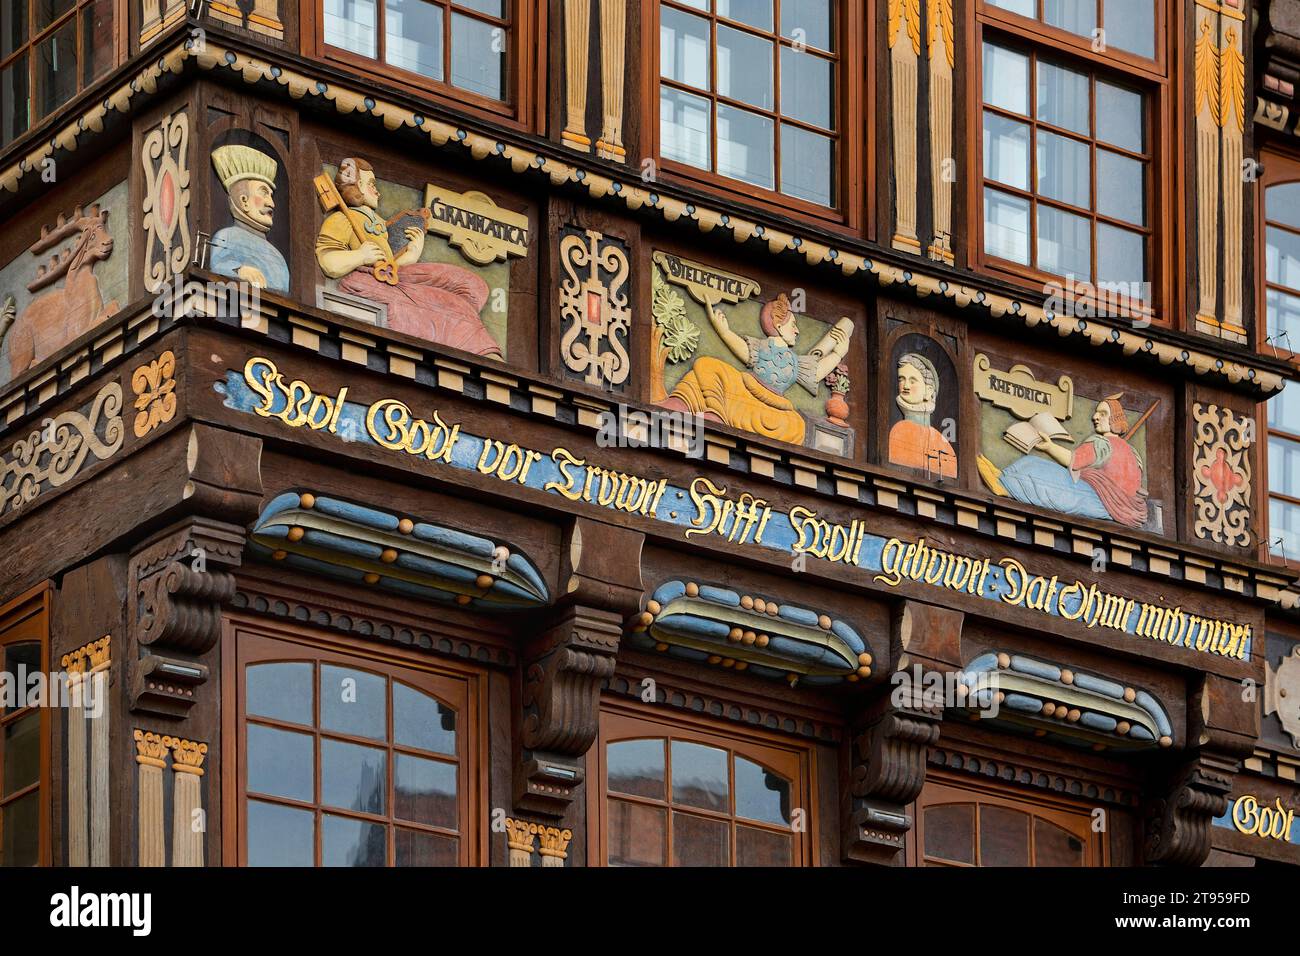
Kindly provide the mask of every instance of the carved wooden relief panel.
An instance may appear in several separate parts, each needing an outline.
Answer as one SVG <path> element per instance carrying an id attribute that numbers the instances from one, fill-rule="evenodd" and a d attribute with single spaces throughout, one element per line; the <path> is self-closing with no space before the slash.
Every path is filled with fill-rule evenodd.
<path id="1" fill-rule="evenodd" d="M 1246 547 L 1252 543 L 1251 516 L 1251 459 L 1255 424 L 1253 419 L 1237 416 L 1229 409 L 1211 404 L 1192 403 L 1194 445 L 1192 462 L 1195 515 L 1194 530 L 1197 537 L 1228 545 Z"/>
<path id="2" fill-rule="evenodd" d="M 1161 532 L 1171 502 L 1151 497 L 1147 423 L 1161 408 L 1163 400 L 1118 387 L 1092 386 L 1087 394 L 1077 393 L 1073 378 L 1055 373 L 1047 374 L 1002 357 L 977 354 L 974 361 L 974 387 L 979 403 L 981 453 L 976 461 L 982 483 L 996 495 L 1076 517 L 1115 522 L 1136 529 Z"/>
<path id="3" fill-rule="evenodd" d="M 653 265 L 652 400 L 665 409 L 690 414 L 763 437 L 847 455 L 853 450 L 853 432 L 848 423 L 852 385 L 846 358 L 856 327 L 849 317 L 811 317 L 805 290 L 764 292 L 756 281 L 658 251 Z"/>
<path id="4" fill-rule="evenodd" d="M 477 191 L 459 192 L 439 184 L 425 183 L 422 188 L 380 177 L 371 161 L 359 156 L 347 156 L 324 168 L 313 182 L 323 217 L 315 241 L 315 259 L 320 272 L 318 291 L 322 306 L 418 338 L 497 360 L 507 359 L 511 260 L 527 256 L 531 239 L 528 215 L 498 204 L 492 197 Z"/>
<path id="5" fill-rule="evenodd" d="M 53 222 L 42 227 L 39 237 L 29 246 L 27 253 L 0 269 L 0 289 L 4 318 L 0 318 L 0 385 L 33 368 L 116 312 L 128 293 L 128 207 L 126 183 L 120 183 L 89 204 L 59 214 Z"/>

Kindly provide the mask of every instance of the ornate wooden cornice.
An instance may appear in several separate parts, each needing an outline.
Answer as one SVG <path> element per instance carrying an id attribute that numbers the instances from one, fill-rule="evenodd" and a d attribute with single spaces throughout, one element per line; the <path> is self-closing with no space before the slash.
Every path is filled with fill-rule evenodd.
<path id="1" fill-rule="evenodd" d="M 684 712 L 788 734 L 823 743 L 838 743 L 844 734 L 838 722 L 782 704 L 779 699 L 760 699 L 747 695 L 729 692 L 725 687 L 704 685 L 694 680 L 678 678 L 651 666 L 658 663 L 639 654 L 621 654 L 617 664 L 617 670 L 605 689 L 611 695 L 669 707 Z M 645 699 L 652 687 L 652 699 Z"/>
<path id="2" fill-rule="evenodd" d="M 338 114 L 372 116 L 391 132 L 404 129 L 426 138 L 435 148 L 466 148 L 473 160 L 493 162 L 522 176 L 547 178 L 553 186 L 584 190 L 594 200 L 620 202 L 629 212 L 695 225 L 701 233 L 729 233 L 738 244 L 766 245 L 770 254 L 803 258 L 808 264 L 849 277 L 867 277 L 879 288 L 893 287 L 921 299 L 932 299 L 1019 327 L 1047 331 L 1114 352 L 1115 357 L 1136 357 L 1174 368 L 1190 379 L 1209 378 L 1266 396 L 1282 387 L 1289 365 L 1176 331 L 1152 327 L 1137 330 L 1123 320 L 1067 318 L 1024 298 L 1024 292 L 986 277 L 911 258 L 854 238 L 828 244 L 822 232 L 787 219 L 723 201 L 710 194 L 675 184 L 644 183 L 623 165 L 567 150 L 560 144 L 497 129 L 371 82 L 363 85 L 346 74 L 289 52 L 264 48 L 207 23 L 202 44 L 192 41 L 188 31 L 200 24 L 187 20 L 152 46 L 152 55 L 138 59 L 137 74 L 33 151 L 6 165 L 0 152 L 0 188 L 16 192 L 22 180 L 58 151 L 76 149 L 85 130 L 102 126 L 104 111 L 127 111 L 136 94 L 155 91 L 160 75 L 182 71 L 191 60 L 194 68 L 335 108 Z"/>
<path id="3" fill-rule="evenodd" d="M 943 744 L 931 748 L 928 755 L 928 763 L 932 767 L 1008 783 L 1014 783 L 1046 792 L 1076 797 L 1127 807 L 1137 807 L 1139 800 L 1136 792 L 1122 787 L 1099 783 L 1091 776 L 1087 776 L 1081 771 L 1066 773 L 1040 768 L 1027 759 L 1011 759 L 969 753 L 960 745 L 946 740 Z"/>
<path id="4" fill-rule="evenodd" d="M 391 606 L 380 608 L 365 604 L 350 596 L 344 599 L 310 590 L 310 586 L 285 577 L 279 569 L 248 565 L 238 571 L 236 590 L 230 602 L 231 608 L 401 646 L 411 647 L 443 657 L 474 661 L 489 666 L 510 669 L 518 664 L 518 653 L 500 640 L 476 639 L 472 631 L 437 633 L 422 625 L 422 617 Z"/>

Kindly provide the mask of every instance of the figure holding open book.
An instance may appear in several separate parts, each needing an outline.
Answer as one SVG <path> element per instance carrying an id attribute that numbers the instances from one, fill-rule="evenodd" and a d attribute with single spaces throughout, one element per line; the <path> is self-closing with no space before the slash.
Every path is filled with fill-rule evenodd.
<path id="1" fill-rule="evenodd" d="M 474 272 L 456 265 L 420 261 L 423 251 L 428 210 L 409 210 L 386 222 L 377 212 L 380 196 L 372 166 L 360 158 L 344 158 L 333 180 L 323 173 L 315 183 L 326 213 L 316 244 L 316 258 L 324 275 L 338 280 L 341 291 L 386 305 L 388 327 L 423 339 L 495 359 L 502 359 L 502 350 L 479 316 L 489 296 L 488 284 Z"/>
<path id="2" fill-rule="evenodd" d="M 1131 429 L 1121 403 L 1122 393 L 1106 397 L 1098 403 L 1092 417 L 1093 433 L 1072 450 L 1061 446 L 1059 441 L 1073 441 L 1063 425 L 1047 412 L 1041 412 L 1029 420 L 1016 423 L 1008 429 L 1003 438 L 1025 455 L 1000 471 L 986 457 L 980 456 L 978 464 L 982 478 L 996 494 L 1070 515 L 1112 520 L 1133 528 L 1143 527 L 1148 521 L 1148 504 L 1143 463 L 1129 441 L 1156 408 L 1152 406 Z M 1032 454 L 1041 450 L 1047 459 Z"/>

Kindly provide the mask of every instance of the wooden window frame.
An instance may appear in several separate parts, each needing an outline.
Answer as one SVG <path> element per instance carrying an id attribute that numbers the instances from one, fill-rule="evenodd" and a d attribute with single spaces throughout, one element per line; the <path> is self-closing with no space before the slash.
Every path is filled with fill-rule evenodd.
<path id="1" fill-rule="evenodd" d="M 1084 868 L 1097 868 L 1110 866 L 1110 848 L 1103 835 L 1093 831 L 1090 825 L 1092 811 L 1095 805 L 1058 796 L 1033 793 L 1011 786 L 931 771 L 920 794 L 912 806 L 914 824 L 907 843 L 906 860 L 909 867 L 923 867 L 927 865 L 924 843 L 924 810 L 932 806 L 978 803 L 1021 811 L 1032 818 L 1042 818 L 1073 833 L 1073 828 L 1064 824 L 1068 822 L 1084 823 L 1084 832 L 1075 834 L 1083 839 L 1085 854 Z M 981 868 L 980 862 L 939 861 L 940 866 L 950 868 Z M 973 835 L 976 859 L 980 858 L 978 822 Z M 935 797 L 954 797 L 936 801 Z"/>
<path id="2" fill-rule="evenodd" d="M 50 675 L 50 629 L 51 591 L 49 583 L 44 582 L 0 607 L 0 653 L 8 644 L 38 641 L 41 647 L 41 666 L 43 674 Z M 51 818 L 51 768 L 52 712 L 57 701 L 48 700 L 39 708 L 40 766 L 36 789 L 39 807 L 38 866 L 50 866 L 52 861 Z M 0 707 L 0 729 L 31 709 L 26 708 L 7 716 Z M 3 789 L 3 762 L 0 760 L 0 793 Z M 48 685 L 47 694 L 57 694 L 57 688 Z M 10 803 L 21 795 L 13 794 L 5 800 Z M 3 748 L 2 728 L 0 730 L 0 752 Z M 24 794 L 32 791 L 30 787 L 23 790 Z"/>
<path id="3" fill-rule="evenodd" d="M 399 89 L 433 99 L 441 105 L 476 115 L 518 130 L 535 133 L 541 130 L 544 113 L 545 84 L 539 79 L 546 75 L 546 5 L 520 0 L 506 0 L 509 10 L 509 53 L 511 61 L 507 71 L 507 99 L 497 100 L 452 85 L 449 79 L 438 81 L 387 63 L 382 58 L 385 21 L 386 0 L 377 0 L 376 43 L 378 56 L 373 58 L 327 44 L 324 37 L 324 0 L 301 0 L 300 13 L 304 52 L 320 60 L 342 66 Z M 445 57 L 450 57 L 450 16 L 444 18 Z M 440 4 L 453 3 L 457 0 L 434 0 Z M 495 19 L 485 15 L 479 15 L 484 20 Z"/>
<path id="4" fill-rule="evenodd" d="M 1269 441 L 1273 436 L 1300 444 L 1300 432 L 1290 432 L 1270 426 L 1268 419 L 1268 402 L 1259 403 L 1257 412 L 1256 435 L 1263 435 L 1263 440 L 1257 442 L 1257 473 L 1262 491 L 1260 495 L 1261 529 L 1259 552 L 1262 560 L 1286 567 L 1300 567 L 1300 553 L 1292 555 L 1272 552 L 1271 506 L 1274 499 L 1291 505 L 1300 506 L 1300 497 L 1274 491 L 1270 482 L 1269 455 Z"/>
<path id="5" fill-rule="evenodd" d="M 34 29 L 36 0 L 10 0 L 10 2 L 28 4 L 28 39 L 7 56 L 0 59 L 0 74 L 25 53 L 28 57 L 28 80 L 29 112 L 27 129 L 0 146 L 1 152 L 42 124 L 101 78 L 113 72 L 124 60 L 126 25 L 129 14 L 124 0 L 111 0 L 113 19 L 111 35 L 112 61 L 108 69 L 98 78 L 92 78 L 88 83 L 83 81 L 83 65 L 85 61 L 85 43 L 80 21 L 84 10 L 94 4 L 97 0 L 73 0 L 73 7 L 34 35 L 30 31 Z M 76 22 L 77 51 L 76 90 L 68 99 L 55 105 L 53 110 L 35 117 L 36 99 L 36 48 L 70 21 Z"/>
<path id="6" fill-rule="evenodd" d="M 1270 286 L 1267 277 L 1267 192 L 1273 186 L 1300 181 L 1300 156 L 1271 142 L 1261 144 L 1259 153 L 1263 171 L 1256 185 L 1255 220 L 1258 225 L 1255 242 L 1257 322 L 1256 331 L 1257 352 L 1289 361 L 1300 370 L 1300 341 L 1288 344 L 1291 354 L 1287 355 L 1265 341 L 1268 335 L 1267 291 Z M 1273 492 L 1270 483 L 1268 440 L 1273 436 L 1300 442 L 1300 431 L 1290 432 L 1269 426 L 1267 400 L 1257 406 L 1256 433 L 1264 439 L 1257 442 L 1256 472 L 1261 490 L 1259 495 L 1260 525 L 1261 531 L 1258 551 L 1261 560 L 1286 567 L 1300 566 L 1300 554 L 1288 556 L 1272 552 L 1271 502 L 1274 498 L 1287 503 L 1300 506 L 1300 498 Z M 1292 383 L 1286 387 L 1300 387 Z"/>
<path id="7" fill-rule="evenodd" d="M 1257 332 L 1258 352 L 1289 361 L 1300 370 L 1300 341 L 1288 344 L 1290 356 L 1276 348 L 1275 343 L 1265 344 L 1268 336 L 1267 291 L 1271 285 L 1286 291 L 1290 288 L 1276 283 L 1270 283 L 1267 278 L 1267 192 L 1271 187 L 1294 182 L 1300 183 L 1300 155 L 1288 150 L 1278 149 L 1270 143 L 1260 147 L 1262 173 L 1256 185 L 1256 213 L 1255 220 L 1258 224 L 1255 253 L 1256 257 Z M 1300 290 L 1290 290 L 1299 296 Z M 1282 227 L 1294 233 L 1294 229 Z"/>
<path id="8" fill-rule="evenodd" d="M 245 698 L 242 692 L 240 640 L 265 641 L 303 648 L 301 656 L 258 658 L 257 663 L 308 659 L 387 672 L 392 679 L 400 679 L 396 672 L 413 671 L 431 675 L 436 679 L 464 682 L 466 697 L 463 728 L 458 721 L 457 734 L 463 737 L 463 752 L 458 758 L 459 776 L 458 867 L 485 866 L 489 858 L 487 824 L 489 820 L 488 691 L 485 671 L 397 647 L 370 644 L 305 627 L 284 626 L 252 615 L 232 615 L 223 622 L 222 675 L 222 759 L 224 767 L 222 794 L 223 819 L 222 850 L 224 865 L 247 866 L 246 837 L 247 818 L 242 806 L 246 795 L 246 729 Z M 319 866 L 319 832 L 313 850 Z M 349 818 L 360 816 L 360 811 L 342 811 Z M 391 750 L 395 747 L 390 737 L 385 745 Z M 321 727 L 314 727 L 315 735 L 320 737 Z M 388 829 L 392 829 L 390 805 Z"/>
<path id="9" fill-rule="evenodd" d="M 825 206 L 661 157 L 659 97 L 660 83 L 660 11 L 663 0 L 645 0 L 642 19 L 642 40 L 645 80 L 642 93 L 642 139 L 658 176 L 668 182 L 677 182 L 715 192 L 728 201 L 739 201 L 847 235 L 860 233 L 867 224 L 866 184 L 874 182 L 874 158 L 863 142 L 874 121 L 874 102 L 867 92 L 866 51 L 872 49 L 876 18 L 862 9 L 863 5 L 839 0 L 839 8 L 835 114 L 838 152 L 835 206 Z M 713 90 L 694 94 L 716 103 L 718 96 Z M 716 81 L 716 46 L 711 55 L 711 81 Z M 779 111 L 746 107 L 752 111 L 779 116 Z M 717 15 L 682 8 L 708 19 Z M 778 150 L 773 157 L 778 176 L 780 156 Z M 711 127 L 716 141 L 716 118 Z M 779 20 L 773 30 L 779 33 Z M 865 179 L 861 177 L 865 160 Z M 752 28 L 741 32 L 756 33 Z"/>
<path id="10" fill-rule="evenodd" d="M 1148 141 L 1148 281 L 1151 291 L 1150 303 L 1086 296 L 1079 304 L 1163 327 L 1172 327 L 1182 310 L 1175 258 L 1178 214 L 1174 197 L 1181 176 L 1172 160 L 1180 156 L 1173 106 L 1179 83 L 1170 67 L 1180 46 L 1168 24 L 1181 21 L 1165 0 L 1156 0 L 1156 59 L 1148 59 L 1111 47 L 1104 53 L 1093 52 L 1090 40 L 995 6 L 987 0 L 978 0 L 968 5 L 966 51 L 970 81 L 965 107 L 967 123 L 966 163 L 972 172 L 964 200 L 973 235 L 967 254 L 969 268 L 1031 290 L 1034 297 L 1046 297 L 1045 285 L 1064 282 L 1064 277 L 985 253 L 983 141 L 983 42 L 998 42 L 1071 65 L 1103 79 L 1111 78 L 1140 90 L 1144 100 Z M 1031 185 L 1036 173 L 1033 161 L 1037 144 L 1031 138 Z M 997 185 L 1013 195 L 1021 195 L 1020 191 Z M 1097 200 L 1096 185 L 1093 181 L 1093 205 Z"/>
<path id="11" fill-rule="evenodd" d="M 587 758 L 587 779 L 592 782 L 587 810 L 588 835 L 587 860 L 588 866 L 608 867 L 606 842 L 609 834 L 606 748 L 609 742 L 634 739 L 675 739 L 717 747 L 770 767 L 783 761 L 792 763 L 792 807 L 805 809 L 804 828 L 791 830 L 795 867 L 817 866 L 817 825 L 816 754 L 813 747 L 772 734 L 755 732 L 730 724 L 680 713 L 665 714 L 662 708 L 645 707 L 619 700 L 603 699 L 600 706 L 599 732 Z M 746 820 L 733 814 L 700 809 L 698 815 L 731 822 L 733 834 L 735 824 Z M 674 806 L 670 798 L 665 801 L 628 797 L 629 801 L 664 807 L 671 813 Z M 665 829 L 666 868 L 672 868 L 670 830 Z M 760 829 L 776 830 L 772 825 L 755 821 Z M 733 858 L 737 848 L 733 837 L 730 848 Z"/>

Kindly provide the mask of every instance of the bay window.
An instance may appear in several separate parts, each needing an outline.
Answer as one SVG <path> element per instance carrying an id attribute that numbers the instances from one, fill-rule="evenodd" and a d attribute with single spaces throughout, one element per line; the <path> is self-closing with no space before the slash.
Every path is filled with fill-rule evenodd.
<path id="1" fill-rule="evenodd" d="M 463 103 L 503 112 L 521 99 L 516 55 L 523 42 L 517 32 L 519 0 L 319 0 L 317 36 L 323 54 L 410 85 L 431 87 Z"/>
<path id="2" fill-rule="evenodd" d="M 24 867 L 47 863 L 49 850 L 48 773 L 48 715 L 53 709 L 27 697 L 37 673 L 48 673 L 48 592 L 42 589 L 19 598 L 0 610 L 0 678 L 14 693 L 0 703 L 0 867 Z"/>
<path id="3" fill-rule="evenodd" d="M 115 0 L 8 0 L 0 6 L 0 147 L 13 141 L 111 69 L 117 63 Z"/>
<path id="4" fill-rule="evenodd" d="M 1300 351 L 1300 162 L 1283 153 L 1267 153 L 1262 156 L 1264 174 L 1260 184 L 1262 203 L 1259 219 L 1262 225 L 1260 276 L 1261 312 L 1259 352 L 1294 361 Z M 1267 435 L 1263 473 L 1268 477 L 1267 517 L 1268 530 L 1267 553 L 1287 561 L 1300 560 L 1300 385 L 1289 381 L 1283 391 L 1268 401 L 1265 416 Z"/>
<path id="5" fill-rule="evenodd" d="M 972 119 L 982 138 L 978 192 L 971 202 L 980 233 L 975 259 L 989 270 L 1006 272 L 1037 284 L 1058 280 L 1148 312 L 1155 306 L 1154 284 L 1160 270 L 1157 227 L 1160 209 L 1154 165 L 1160 146 L 1160 94 L 1167 80 L 1157 56 L 1157 6 L 1153 0 L 982 0 L 978 8 L 979 92 Z"/>
<path id="6" fill-rule="evenodd" d="M 917 803 L 915 831 L 909 854 L 911 865 L 946 867 L 1084 867 L 1105 865 L 1104 846 L 1092 829 L 1091 807 L 1063 801 L 1042 799 L 1007 788 L 968 785 L 963 782 L 928 779 Z"/>
<path id="7" fill-rule="evenodd" d="M 234 854 L 242 866 L 465 866 L 476 861 L 477 789 L 473 767 L 477 733 L 472 680 L 417 663 L 362 656 L 345 649 L 299 642 L 293 635 L 259 633 L 241 628 L 237 634 L 238 843 Z"/>
<path id="8" fill-rule="evenodd" d="M 840 205 L 842 188 L 839 171 L 844 161 L 842 60 L 844 44 L 841 4 L 832 0 L 660 0 L 658 7 L 658 155 L 666 167 L 751 194 L 756 190 L 794 200 L 795 208 L 825 209 Z"/>

